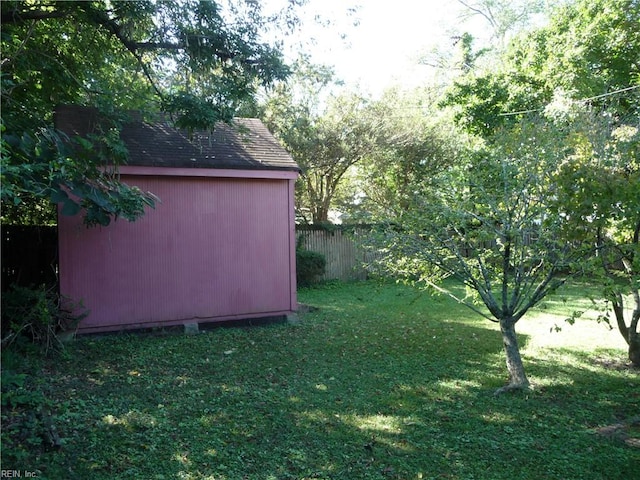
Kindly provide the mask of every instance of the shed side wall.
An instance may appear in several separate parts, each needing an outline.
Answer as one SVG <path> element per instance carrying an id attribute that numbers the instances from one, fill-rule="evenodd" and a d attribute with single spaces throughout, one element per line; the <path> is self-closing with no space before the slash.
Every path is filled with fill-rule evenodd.
<path id="1" fill-rule="evenodd" d="M 235 179 L 176 177 L 122 177 L 124 182 L 155 193 L 162 202 L 135 223 L 119 220 L 104 228 L 84 228 L 79 217 L 59 217 L 60 277 L 61 293 L 83 303 L 92 312 L 80 325 L 79 331 L 95 331 L 194 321 L 274 315 L 295 310 L 295 283 L 291 282 L 292 223 L 289 181 L 262 179 Z"/>

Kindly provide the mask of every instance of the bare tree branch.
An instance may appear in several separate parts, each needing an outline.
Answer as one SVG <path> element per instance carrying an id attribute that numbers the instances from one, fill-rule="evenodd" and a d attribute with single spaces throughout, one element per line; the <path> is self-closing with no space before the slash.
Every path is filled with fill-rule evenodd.
<path id="1" fill-rule="evenodd" d="M 458 2 L 475 14 L 479 15 L 486 19 L 495 30 L 497 28 L 497 24 L 490 11 L 490 9 L 488 14 L 482 10 L 478 8 L 473 6 L 467 2 L 463 0 L 458 0 Z"/>

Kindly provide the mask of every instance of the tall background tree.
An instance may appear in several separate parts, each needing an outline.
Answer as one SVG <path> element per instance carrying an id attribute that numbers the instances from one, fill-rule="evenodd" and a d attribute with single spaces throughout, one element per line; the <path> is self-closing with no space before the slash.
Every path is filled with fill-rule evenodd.
<path id="1" fill-rule="evenodd" d="M 442 105 L 451 107 L 456 122 L 478 140 L 470 164 L 456 165 L 431 181 L 413 185 L 414 198 L 405 215 L 390 218 L 394 226 L 385 233 L 382 252 L 389 254 L 383 265 L 397 274 L 436 285 L 443 277 L 454 276 L 462 280 L 501 325 L 510 380 L 507 390 L 528 385 L 516 343 L 515 324 L 526 312 L 563 282 L 567 266 L 572 274 L 600 272 L 604 295 L 611 304 L 620 330 L 630 346 L 630 361 L 637 362 L 638 321 L 640 314 L 638 272 L 638 133 L 638 94 L 640 59 L 640 4 L 632 0 L 575 1 L 564 4 L 554 11 L 547 25 L 512 40 L 494 69 L 472 68 L 455 80 Z M 574 106 L 584 113 L 577 116 Z M 630 299 L 633 307 L 624 309 Z"/>
<path id="2" fill-rule="evenodd" d="M 118 142 L 118 128 L 126 118 L 115 113 L 124 110 L 138 109 L 148 113 L 163 111 L 181 128 L 212 128 L 217 121 L 229 121 L 241 105 L 253 99 L 260 88 L 289 74 L 278 45 L 265 41 L 263 33 L 271 28 L 285 28 L 296 23 L 295 9 L 306 0 L 289 0 L 284 10 L 273 16 L 264 16 L 260 2 L 239 0 L 217 1 L 180 0 L 176 1 L 94 1 L 90 2 L 22 1 L 2 1 L 2 62 L 3 204 L 17 206 L 22 213 L 29 207 L 42 210 L 47 202 L 65 201 L 66 213 L 75 213 L 83 207 L 87 223 L 105 224 L 118 215 L 135 220 L 153 201 L 153 197 L 120 183 L 113 170 L 101 168 L 107 165 L 116 165 L 126 160 L 126 153 Z M 97 107 L 103 116 L 102 127 L 89 142 L 65 139 L 53 127 L 53 112 L 56 105 L 66 103 Z M 3 212 L 3 221 L 17 221 L 14 208 Z M 74 200 L 68 198 L 67 191 L 74 194 Z"/>
<path id="3" fill-rule="evenodd" d="M 457 120 L 471 132 L 491 142 L 499 130 L 511 128 L 528 115 L 544 111 L 559 133 L 570 130 L 573 136 L 565 136 L 568 153 L 555 181 L 559 201 L 553 212 L 562 211 L 572 242 L 579 233 L 582 240 L 598 246 L 589 269 L 592 279 L 596 274 L 602 285 L 602 294 L 611 305 L 618 328 L 629 345 L 629 359 L 639 365 L 639 340 L 640 296 L 638 286 L 638 230 L 640 223 L 637 191 L 640 186 L 638 175 L 638 130 L 640 126 L 640 20 L 640 3 L 636 0 L 578 0 L 560 6 L 551 17 L 548 25 L 516 38 L 507 49 L 498 73 L 482 72 L 471 74 L 455 82 L 446 103 L 454 105 Z"/>
<path id="4" fill-rule="evenodd" d="M 321 224 L 330 222 L 330 211 L 336 207 L 338 198 L 346 182 L 346 175 L 350 168 L 362 161 L 374 147 L 371 124 L 366 119 L 368 99 L 354 93 L 330 93 L 331 88 L 338 84 L 331 69 L 323 66 L 311 64 L 307 59 L 302 59 L 294 65 L 294 73 L 290 81 L 279 84 L 271 93 L 262 106 L 260 115 L 267 126 L 283 143 L 290 152 L 302 170 L 296 193 L 298 216 L 303 223 Z"/>
<path id="5" fill-rule="evenodd" d="M 441 93 L 437 88 L 426 87 L 407 90 L 392 88 L 385 91 L 381 98 L 371 103 L 362 114 L 363 120 L 369 124 L 374 144 L 369 153 L 354 169 L 351 204 L 345 209 L 355 221 L 375 222 L 403 215 L 411 205 L 416 186 L 429 181 L 432 176 L 450 167 L 464 158 L 468 145 L 468 139 L 462 131 L 453 127 L 450 118 L 437 106 Z"/>
<path id="6" fill-rule="evenodd" d="M 261 118 L 287 147 L 303 170 L 297 189 L 298 212 L 303 221 L 310 223 L 325 223 L 330 221 L 329 211 L 339 212 L 341 222 L 367 222 L 376 221 L 404 211 L 411 190 L 415 184 L 453 163 L 465 151 L 464 144 L 468 140 L 462 131 L 453 127 L 448 117 L 437 107 L 441 93 L 435 88 L 420 88 L 405 90 L 390 88 L 378 99 L 364 98 L 356 93 L 344 92 L 335 93 L 336 82 L 332 70 L 300 61 L 290 81 L 277 86 L 262 107 Z"/>

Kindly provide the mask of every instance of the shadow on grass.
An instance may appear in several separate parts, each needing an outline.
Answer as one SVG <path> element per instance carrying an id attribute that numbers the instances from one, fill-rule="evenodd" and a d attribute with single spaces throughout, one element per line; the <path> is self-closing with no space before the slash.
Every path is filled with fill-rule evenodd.
<path id="1" fill-rule="evenodd" d="M 476 323 L 450 305 L 400 289 L 373 293 L 387 296 L 376 302 L 366 300 L 372 291 L 362 288 L 307 316 L 300 327 L 278 326 L 216 330 L 199 336 L 122 337 L 83 341 L 71 346 L 68 357 L 48 367 L 48 393 L 56 405 L 56 423 L 65 444 L 62 450 L 27 459 L 43 478 L 83 478 L 276 479 L 378 479 L 463 478 L 497 479 L 632 478 L 639 459 L 637 450 L 594 434 L 596 429 L 637 410 L 639 387 L 637 373 L 603 368 L 581 352 L 567 351 L 544 352 L 525 360 L 529 375 L 540 385 L 531 392 L 493 397 L 493 391 L 507 380 L 500 336 L 484 319 Z"/>

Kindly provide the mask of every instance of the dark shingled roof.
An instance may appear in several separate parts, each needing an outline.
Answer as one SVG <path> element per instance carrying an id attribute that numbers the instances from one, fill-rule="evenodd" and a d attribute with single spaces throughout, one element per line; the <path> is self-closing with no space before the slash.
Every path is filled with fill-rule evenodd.
<path id="1" fill-rule="evenodd" d="M 226 169 L 269 170 L 300 170 L 291 156 L 280 144 L 259 119 L 235 118 L 232 124 L 218 123 L 212 132 L 195 132 L 190 135 L 174 127 L 166 120 L 150 123 L 134 118 L 130 123 L 126 124 L 121 132 L 121 137 L 129 153 L 127 165 L 140 166 L 209 168 Z M 56 128 L 70 135 L 85 136 L 93 131 L 98 121 L 98 115 L 96 109 L 74 106 L 61 106 L 56 109 L 55 115 Z"/>

